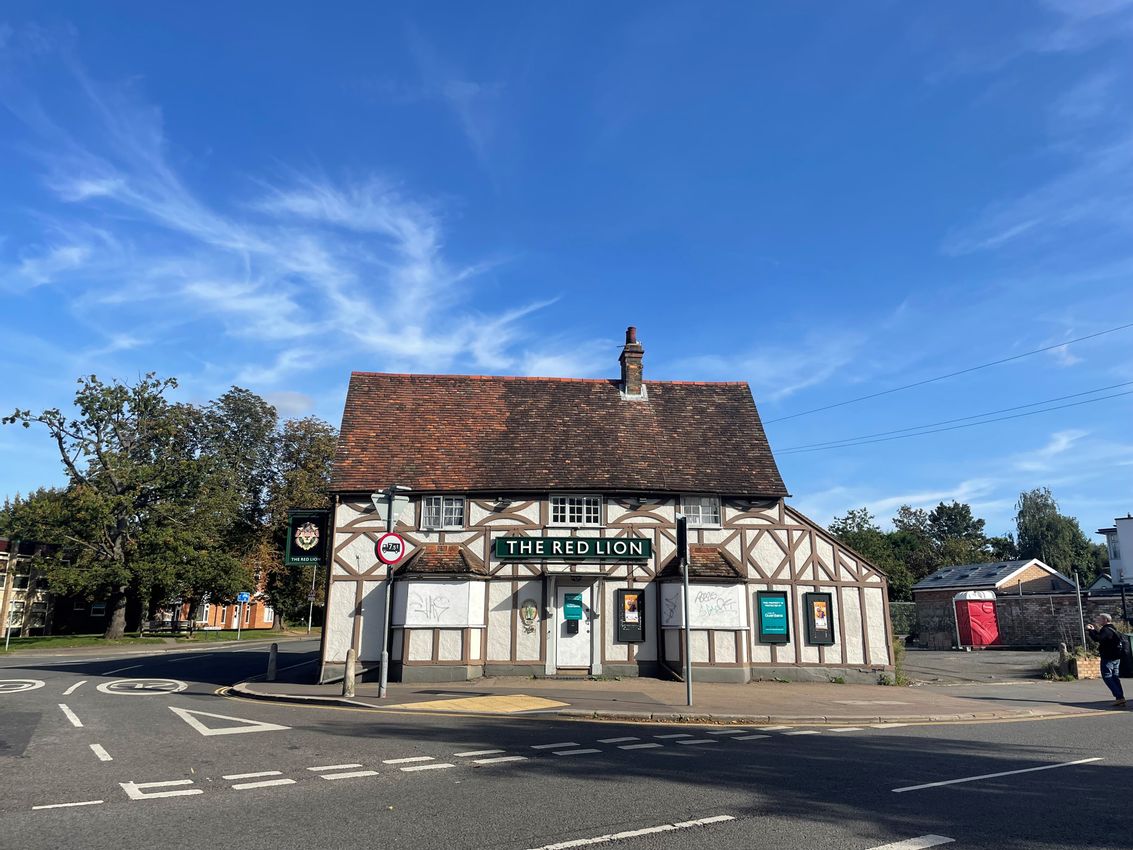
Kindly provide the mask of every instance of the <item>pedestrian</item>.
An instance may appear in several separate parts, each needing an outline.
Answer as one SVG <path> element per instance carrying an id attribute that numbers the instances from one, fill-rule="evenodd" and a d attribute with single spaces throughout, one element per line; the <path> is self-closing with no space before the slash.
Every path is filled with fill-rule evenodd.
<path id="1" fill-rule="evenodd" d="M 1098 644 L 1102 679 L 1111 691 L 1115 699 L 1113 706 L 1122 707 L 1127 704 L 1119 677 L 1119 671 L 1124 645 L 1124 638 L 1116 629 L 1109 614 L 1099 613 L 1092 624 L 1086 626 L 1091 638 Z"/>

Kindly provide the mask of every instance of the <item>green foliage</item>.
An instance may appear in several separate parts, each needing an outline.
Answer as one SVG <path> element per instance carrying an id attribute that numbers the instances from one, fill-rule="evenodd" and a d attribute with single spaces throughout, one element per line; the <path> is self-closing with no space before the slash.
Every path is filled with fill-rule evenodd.
<path id="1" fill-rule="evenodd" d="M 1061 514 L 1050 490 L 1046 488 L 1037 488 L 1020 494 L 1016 507 L 1018 551 L 1021 558 L 1037 558 L 1069 576 L 1076 569 L 1081 572 L 1083 585 L 1089 585 L 1100 572 L 1104 572 L 1108 561 L 1104 545 L 1090 542 L 1075 519 Z"/>

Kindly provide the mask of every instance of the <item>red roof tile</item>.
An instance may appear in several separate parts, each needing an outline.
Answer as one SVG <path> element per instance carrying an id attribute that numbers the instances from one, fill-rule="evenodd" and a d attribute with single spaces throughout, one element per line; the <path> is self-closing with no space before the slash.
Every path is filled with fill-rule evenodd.
<path id="1" fill-rule="evenodd" d="M 745 496 L 779 497 L 787 494 L 764 433 L 749 387 L 743 383 L 646 382 L 646 400 L 623 399 L 618 381 L 600 380 L 378 374 L 357 372 L 351 375 L 331 484 L 335 492 L 372 492 L 398 483 L 416 491 L 497 492 L 568 490 L 651 492 L 698 492 Z"/>
<path id="2" fill-rule="evenodd" d="M 487 575 L 488 571 L 483 565 L 473 561 L 462 546 L 453 544 L 424 544 L 416 549 L 394 572 L 398 575 L 413 574 L 466 574 Z"/>
<path id="3" fill-rule="evenodd" d="M 689 545 L 689 579 L 721 579 L 729 581 L 737 581 L 744 579 L 744 574 L 736 560 L 724 550 L 715 546 L 697 545 Z M 682 577 L 678 560 L 675 554 L 663 565 L 659 575 L 663 578 Z"/>

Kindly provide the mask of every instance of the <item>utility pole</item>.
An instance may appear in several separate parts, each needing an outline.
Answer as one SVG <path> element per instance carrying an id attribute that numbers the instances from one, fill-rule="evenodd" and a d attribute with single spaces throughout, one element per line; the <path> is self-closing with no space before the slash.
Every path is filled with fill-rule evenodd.
<path id="1" fill-rule="evenodd" d="M 1082 604 L 1078 570 L 1074 568 L 1075 587 L 1079 613 L 1079 621 L 1081 633 L 1081 646 L 1085 649 L 1087 645 L 1086 640 L 1085 625 L 1083 608 Z"/>
<path id="2" fill-rule="evenodd" d="M 691 707 L 693 703 L 692 684 L 691 639 L 689 575 L 689 559 L 687 517 L 678 514 L 677 521 L 677 554 L 683 578 L 684 652 L 687 706 Z"/>

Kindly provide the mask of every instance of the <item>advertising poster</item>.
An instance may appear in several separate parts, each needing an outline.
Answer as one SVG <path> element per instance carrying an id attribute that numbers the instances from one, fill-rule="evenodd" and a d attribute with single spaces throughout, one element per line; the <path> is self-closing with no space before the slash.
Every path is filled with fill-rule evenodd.
<path id="1" fill-rule="evenodd" d="M 645 638 L 645 604 L 644 591 L 637 589 L 619 589 L 615 591 L 614 609 L 617 613 L 616 626 L 617 631 L 616 640 L 623 642 L 643 642 Z"/>
<path id="2" fill-rule="evenodd" d="M 788 603 L 787 593 L 783 591 L 759 591 L 757 595 L 758 631 L 759 641 L 763 643 L 788 643 L 790 639 Z"/>
<path id="3" fill-rule="evenodd" d="M 814 645 L 830 645 L 835 643 L 832 598 L 831 593 L 806 593 L 804 597 L 804 605 L 807 621 L 807 643 Z"/>

